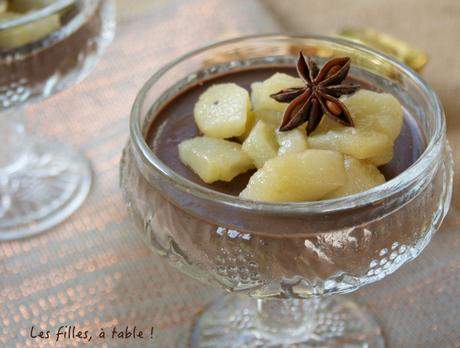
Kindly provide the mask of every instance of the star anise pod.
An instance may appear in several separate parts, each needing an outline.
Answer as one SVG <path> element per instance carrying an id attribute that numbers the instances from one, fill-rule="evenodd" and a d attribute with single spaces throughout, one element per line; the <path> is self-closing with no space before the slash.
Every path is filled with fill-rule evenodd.
<path id="1" fill-rule="evenodd" d="M 283 115 L 280 131 L 289 131 L 307 122 L 306 130 L 308 134 L 312 133 L 318 126 L 324 114 L 330 118 L 346 126 L 354 126 L 353 121 L 345 105 L 338 99 L 341 95 L 353 93 L 359 89 L 359 85 L 353 84 L 341 84 L 349 72 L 350 64 L 350 58 L 348 57 L 329 59 L 320 70 L 316 63 L 309 57 L 305 58 L 300 51 L 296 68 L 299 76 L 305 84 L 305 87 L 295 88 L 289 88 L 271 95 L 272 98 L 279 102 L 285 103 L 290 102 Z"/>

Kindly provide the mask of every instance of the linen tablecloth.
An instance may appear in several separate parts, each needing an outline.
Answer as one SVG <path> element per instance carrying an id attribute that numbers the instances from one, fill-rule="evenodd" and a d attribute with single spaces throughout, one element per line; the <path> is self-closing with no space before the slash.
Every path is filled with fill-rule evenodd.
<path id="1" fill-rule="evenodd" d="M 253 33 L 286 30 L 333 31 L 345 22 L 339 8 L 350 1 L 288 1 L 287 8 L 273 2 L 209 0 L 183 1 L 138 1 L 119 0 L 120 14 L 116 39 L 94 71 L 85 81 L 46 101 L 28 108 L 31 130 L 78 146 L 93 163 L 94 181 L 90 196 L 81 208 L 65 222 L 46 233 L 29 239 L 0 243 L 0 347 L 56 347 L 79 346 L 112 347 L 175 347 L 180 343 L 195 316 L 209 301 L 221 293 L 178 272 L 159 257 L 151 253 L 132 229 L 124 209 L 118 184 L 118 168 L 121 150 L 128 136 L 128 114 L 136 93 L 149 76 L 164 63 L 193 48 L 230 36 Z M 382 281 L 362 289 L 351 295 L 373 312 L 383 329 L 389 347 L 460 347 L 460 265 L 458 217 L 454 208 L 442 230 L 418 259 Z M 432 59 L 425 72 L 427 79 L 440 93 L 450 117 L 451 141 L 457 154 L 460 144 L 454 135 L 460 125 L 455 113 L 459 108 L 460 78 L 460 60 L 451 57 L 457 48 L 437 52 L 440 44 L 434 35 L 423 38 L 418 37 L 437 29 L 433 23 L 423 23 L 416 18 L 411 18 L 413 25 L 399 23 L 401 28 L 412 28 L 411 33 L 399 32 L 392 23 L 377 19 L 398 15 L 398 6 L 407 12 L 420 13 L 419 7 L 407 8 L 399 2 L 391 1 L 393 8 L 389 5 L 370 6 L 372 2 L 358 1 L 354 10 L 371 9 L 378 28 L 407 39 L 431 53 Z M 451 29 L 444 34 L 453 40 L 458 37 L 460 6 L 453 0 L 439 7 L 427 1 L 416 2 L 429 6 L 439 17 L 437 23 Z M 93 334 L 92 342 L 78 339 L 55 341 L 55 337 L 48 339 L 30 338 L 30 329 L 55 331 L 65 325 Z M 120 331 L 127 327 L 145 331 L 142 339 L 110 339 L 114 325 Z M 102 328 L 108 334 L 105 339 L 97 337 Z"/>

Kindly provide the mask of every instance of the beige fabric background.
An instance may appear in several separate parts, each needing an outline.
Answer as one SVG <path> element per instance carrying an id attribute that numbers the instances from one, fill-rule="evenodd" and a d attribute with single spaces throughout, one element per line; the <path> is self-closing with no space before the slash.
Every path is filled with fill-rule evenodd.
<path id="1" fill-rule="evenodd" d="M 67 221 L 45 234 L 33 238 L 0 244 L 0 347 L 73 346 L 116 347 L 175 347 L 179 345 L 196 314 L 219 292 L 188 278 L 148 251 L 133 231 L 125 213 L 118 185 L 118 162 L 128 131 L 127 116 L 134 97 L 149 75 L 169 60 L 193 48 L 222 38 L 240 34 L 286 30 L 329 32 L 348 24 L 369 25 L 409 41 L 430 53 L 431 60 L 423 75 L 442 97 L 448 115 L 450 139 L 458 156 L 460 152 L 460 122 L 455 111 L 459 109 L 460 67 L 456 44 L 460 35 L 460 1 L 450 0 L 435 3 L 429 0 L 415 1 L 320 1 L 172 0 L 119 0 L 119 26 L 115 41 L 89 78 L 65 92 L 30 108 L 30 127 L 37 132 L 55 137 L 80 147 L 92 162 L 95 174 L 93 190 L 85 204 Z M 383 329 L 389 347 L 460 347 L 460 252 L 460 234 L 456 209 L 452 209 L 448 220 L 429 247 L 417 260 L 383 281 L 360 290 L 351 296 L 374 312 Z M 95 340 L 86 345 L 75 340 L 57 344 L 51 340 L 31 340 L 29 333 L 31 325 L 54 331 L 61 325 L 73 325 L 96 334 L 103 328 L 133 326 L 146 330 L 155 325 L 154 340 L 123 341 L 115 340 Z"/>

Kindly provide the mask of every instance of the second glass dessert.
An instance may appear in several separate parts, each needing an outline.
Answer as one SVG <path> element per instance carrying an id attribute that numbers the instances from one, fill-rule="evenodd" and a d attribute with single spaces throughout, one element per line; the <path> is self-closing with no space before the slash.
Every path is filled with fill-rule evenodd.
<path id="1" fill-rule="evenodd" d="M 162 68 L 143 87 L 134 104 L 131 117 L 131 138 L 124 152 L 121 167 L 121 181 L 126 201 L 136 226 L 151 247 L 188 275 L 231 292 L 246 296 L 227 296 L 212 304 L 196 322 L 191 337 L 192 347 L 235 347 L 316 346 L 383 347 L 382 331 L 365 310 L 342 296 L 329 296 L 353 291 L 362 286 L 381 279 L 418 255 L 428 243 L 448 210 L 452 183 L 452 163 L 445 135 L 444 115 L 438 99 L 431 89 L 411 70 L 388 57 L 359 45 L 336 39 L 310 35 L 269 35 L 231 40 L 191 52 Z M 205 183 L 206 175 L 194 164 L 187 166 L 178 146 L 188 139 L 203 136 L 195 124 L 197 118 L 195 105 L 208 88 L 224 83 L 235 83 L 249 90 L 252 83 L 266 81 L 276 73 L 294 74 L 300 51 L 320 68 L 333 57 L 351 57 L 349 76 L 352 81 L 359 81 L 363 89 L 393 96 L 401 106 L 401 131 L 394 144 L 394 155 L 372 159 L 382 172 L 387 180 L 361 192 L 306 202 L 276 202 L 240 195 L 255 174 L 251 172 L 238 176 L 229 183 L 222 181 Z M 254 166 L 263 171 L 272 160 Z M 244 142 L 248 138 L 227 140 L 235 143 Z M 265 114 L 267 125 L 273 115 Z"/>
<path id="2" fill-rule="evenodd" d="M 83 79 L 94 66 L 113 38 L 115 25 L 113 0 L 1 0 L 0 6 L 0 137 L 2 144 L 0 151 L 0 240 L 9 240 L 33 235 L 44 231 L 63 221 L 83 203 L 90 190 L 92 178 L 90 165 L 87 159 L 71 146 L 56 141 L 38 138 L 25 132 L 24 105 L 46 98 Z"/>

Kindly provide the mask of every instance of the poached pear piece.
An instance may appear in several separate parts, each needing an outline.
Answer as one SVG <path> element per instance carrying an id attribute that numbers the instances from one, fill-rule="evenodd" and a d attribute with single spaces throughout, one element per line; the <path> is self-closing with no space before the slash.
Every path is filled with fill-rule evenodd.
<path id="1" fill-rule="evenodd" d="M 181 161 L 188 166 L 206 183 L 211 183 L 219 180 L 228 182 L 238 175 L 255 167 L 250 157 L 241 149 L 241 145 L 235 142 L 203 136 L 186 140 L 179 144 L 179 156 Z"/>
<path id="2" fill-rule="evenodd" d="M 287 106 L 287 103 L 280 103 L 270 97 L 270 95 L 280 90 L 293 86 L 302 86 L 303 84 L 301 79 L 282 73 L 276 73 L 264 81 L 255 82 L 251 84 L 251 101 L 254 113 L 257 119 L 273 124 L 277 127 L 281 120 L 283 113 Z"/>
<path id="3" fill-rule="evenodd" d="M 335 190 L 323 197 L 325 199 L 331 199 L 350 195 L 365 191 L 371 188 L 384 183 L 385 182 L 385 178 L 375 166 L 365 161 L 359 160 L 349 156 L 344 156 L 344 163 L 346 178 L 344 185 Z"/>
<path id="4" fill-rule="evenodd" d="M 353 120 L 354 128 L 341 126 L 328 119 L 324 119 L 316 130 L 308 139 L 309 145 L 313 148 L 336 150 L 360 159 L 367 159 L 372 163 L 376 165 L 382 165 L 389 162 L 393 157 L 393 152 L 394 142 L 401 132 L 403 121 L 403 111 L 401 105 L 397 99 L 390 94 L 384 93 L 379 93 L 367 90 L 360 90 L 353 95 L 342 101 L 347 107 Z"/>
<path id="5" fill-rule="evenodd" d="M 279 145 L 278 156 L 281 156 L 288 153 L 302 152 L 308 148 L 308 143 L 306 134 L 304 130 L 299 127 L 290 131 L 282 132 L 278 130 L 276 132 L 276 138 Z"/>
<path id="6" fill-rule="evenodd" d="M 300 87 L 304 85 L 301 79 L 282 73 L 276 73 L 262 82 L 257 82 L 252 85 L 252 102 L 254 111 L 265 110 L 272 110 L 282 112 L 286 109 L 287 104 L 279 102 L 270 97 L 272 94 L 284 89 L 292 87 Z"/>
<path id="7" fill-rule="evenodd" d="M 260 120 L 259 120 L 251 131 L 247 139 L 243 142 L 242 147 L 243 151 L 250 157 L 251 157 L 254 163 L 257 168 L 261 168 L 267 160 L 277 156 L 278 148 L 278 144 L 275 135 L 275 127 Z"/>
<path id="8" fill-rule="evenodd" d="M 283 112 L 271 109 L 263 104 L 262 103 L 262 92 L 263 82 L 255 82 L 251 84 L 251 102 L 254 115 L 257 120 L 262 120 L 273 125 L 277 127 L 281 120 Z"/>
<path id="9" fill-rule="evenodd" d="M 373 130 L 379 132 L 388 136 L 392 142 L 399 136 L 403 123 L 403 112 L 402 107 L 396 97 L 388 93 L 379 93 L 368 90 L 360 90 L 345 100 L 344 102 L 351 114 L 356 128 L 367 130 Z"/>
<path id="10" fill-rule="evenodd" d="M 43 39 L 60 28 L 61 24 L 59 14 L 55 14 L 40 19 L 7 29 L 0 31 L 0 48 L 4 48 L 9 49 L 18 47 L 32 43 Z M 5 21 L 21 17 L 21 14 L 10 12 L 0 13 L 0 21 Z"/>
<path id="11" fill-rule="evenodd" d="M 337 189 L 345 184 L 346 178 L 343 155 L 337 151 L 320 150 L 314 149 L 296 153 L 292 153 L 288 154 L 268 160 L 261 169 L 252 175 L 247 186 L 240 194 L 241 198 L 255 201 L 276 202 L 297 202 L 317 200 L 322 198 L 327 194 Z"/>
<path id="12" fill-rule="evenodd" d="M 245 133 L 248 120 L 248 114 L 250 111 L 250 104 L 249 93 L 243 88 L 233 83 L 225 83 L 211 86 L 200 97 L 194 108 L 194 116 L 196 124 L 202 133 L 208 136 L 222 139 L 241 136 Z"/>
<path id="13" fill-rule="evenodd" d="M 393 144 L 386 135 L 375 131 L 369 131 L 347 127 L 308 137 L 308 143 L 311 148 L 330 150 L 335 150 L 359 159 L 369 159 L 378 156 L 382 156 L 387 152 L 392 150 Z"/>
<path id="14" fill-rule="evenodd" d="M 249 135 L 254 126 L 256 122 L 256 120 L 254 112 L 251 110 L 250 110 L 247 115 L 247 120 L 244 133 L 241 135 L 236 137 L 237 140 L 241 143 L 245 141 Z"/>

